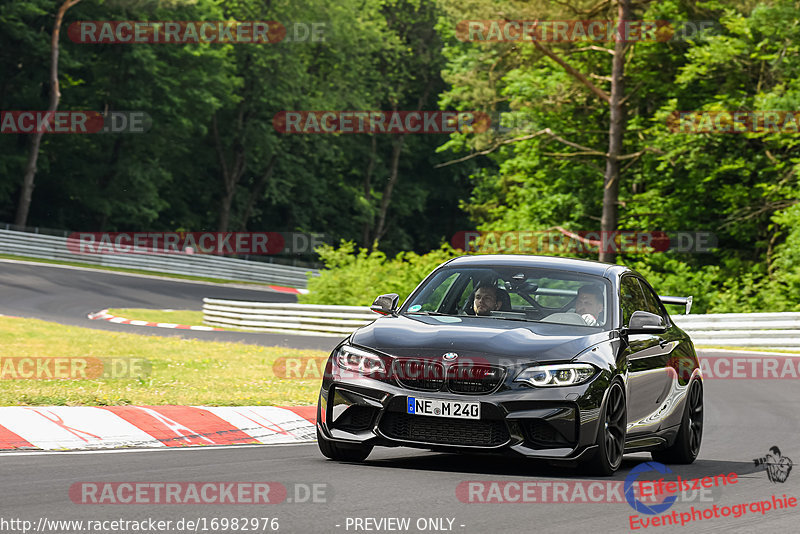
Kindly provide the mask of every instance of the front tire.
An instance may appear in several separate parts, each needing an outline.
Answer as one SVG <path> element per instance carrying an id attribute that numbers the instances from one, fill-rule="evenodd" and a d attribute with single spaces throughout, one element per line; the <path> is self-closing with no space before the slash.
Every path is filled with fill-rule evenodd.
<path id="1" fill-rule="evenodd" d="M 693 463 L 699 452 L 702 439 L 703 421 L 703 389 L 700 381 L 696 380 L 691 385 L 679 431 L 675 441 L 669 448 L 651 453 L 652 459 L 657 462 L 668 464 L 689 464 Z"/>
<path id="2" fill-rule="evenodd" d="M 372 451 L 373 445 L 342 445 L 329 440 L 323 436 L 317 427 L 317 440 L 320 451 L 324 456 L 335 461 L 362 462 L 367 458 Z"/>
<path id="3" fill-rule="evenodd" d="M 584 465 L 591 474 L 603 476 L 611 476 L 618 470 L 622 462 L 625 443 L 627 420 L 626 402 L 622 386 L 618 381 L 614 381 L 609 389 L 606 403 L 601 416 L 596 443 L 597 447 L 595 455 Z"/>

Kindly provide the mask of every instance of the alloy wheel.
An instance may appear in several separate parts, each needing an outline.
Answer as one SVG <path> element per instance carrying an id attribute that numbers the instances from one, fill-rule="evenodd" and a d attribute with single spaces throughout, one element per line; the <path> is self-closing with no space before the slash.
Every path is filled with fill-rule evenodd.
<path id="1" fill-rule="evenodd" d="M 696 456 L 699 451 L 702 438 L 703 422 L 703 411 L 702 388 L 697 382 L 692 387 L 689 398 L 688 417 L 689 415 L 689 444 L 692 454 Z"/>
<path id="2" fill-rule="evenodd" d="M 622 389 L 616 382 L 611 388 L 609 392 L 606 410 L 604 437 L 606 452 L 609 464 L 616 467 L 621 463 L 623 457 L 626 425 L 626 412 L 625 401 Z"/>

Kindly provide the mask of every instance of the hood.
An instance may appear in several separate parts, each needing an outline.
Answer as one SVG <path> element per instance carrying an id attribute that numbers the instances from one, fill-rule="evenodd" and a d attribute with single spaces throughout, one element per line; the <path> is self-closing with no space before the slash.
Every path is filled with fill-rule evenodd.
<path id="1" fill-rule="evenodd" d="M 501 359 L 511 359 L 535 362 L 568 361 L 589 347 L 613 339 L 613 331 L 599 332 L 595 329 L 548 323 L 524 322 L 468 316 L 420 316 L 385 316 L 354 332 L 351 339 L 354 344 L 399 357 L 439 357 L 448 352 L 456 352 L 459 356 L 497 361 Z"/>

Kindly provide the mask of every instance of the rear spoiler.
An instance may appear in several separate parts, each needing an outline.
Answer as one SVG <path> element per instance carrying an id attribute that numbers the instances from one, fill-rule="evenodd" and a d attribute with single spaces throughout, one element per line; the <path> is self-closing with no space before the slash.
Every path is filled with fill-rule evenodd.
<path id="1" fill-rule="evenodd" d="M 692 304 L 693 300 L 692 296 L 685 297 L 667 296 L 658 296 L 662 303 L 667 304 L 677 305 L 681 305 L 685 306 L 685 314 L 689 314 Z"/>

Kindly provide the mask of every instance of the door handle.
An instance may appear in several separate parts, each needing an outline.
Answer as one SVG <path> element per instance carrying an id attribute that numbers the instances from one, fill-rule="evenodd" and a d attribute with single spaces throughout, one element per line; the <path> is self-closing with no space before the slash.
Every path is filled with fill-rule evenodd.
<path id="1" fill-rule="evenodd" d="M 659 342 L 659 346 L 663 349 L 669 342 L 668 340 L 664 339 L 663 339 Z"/>

